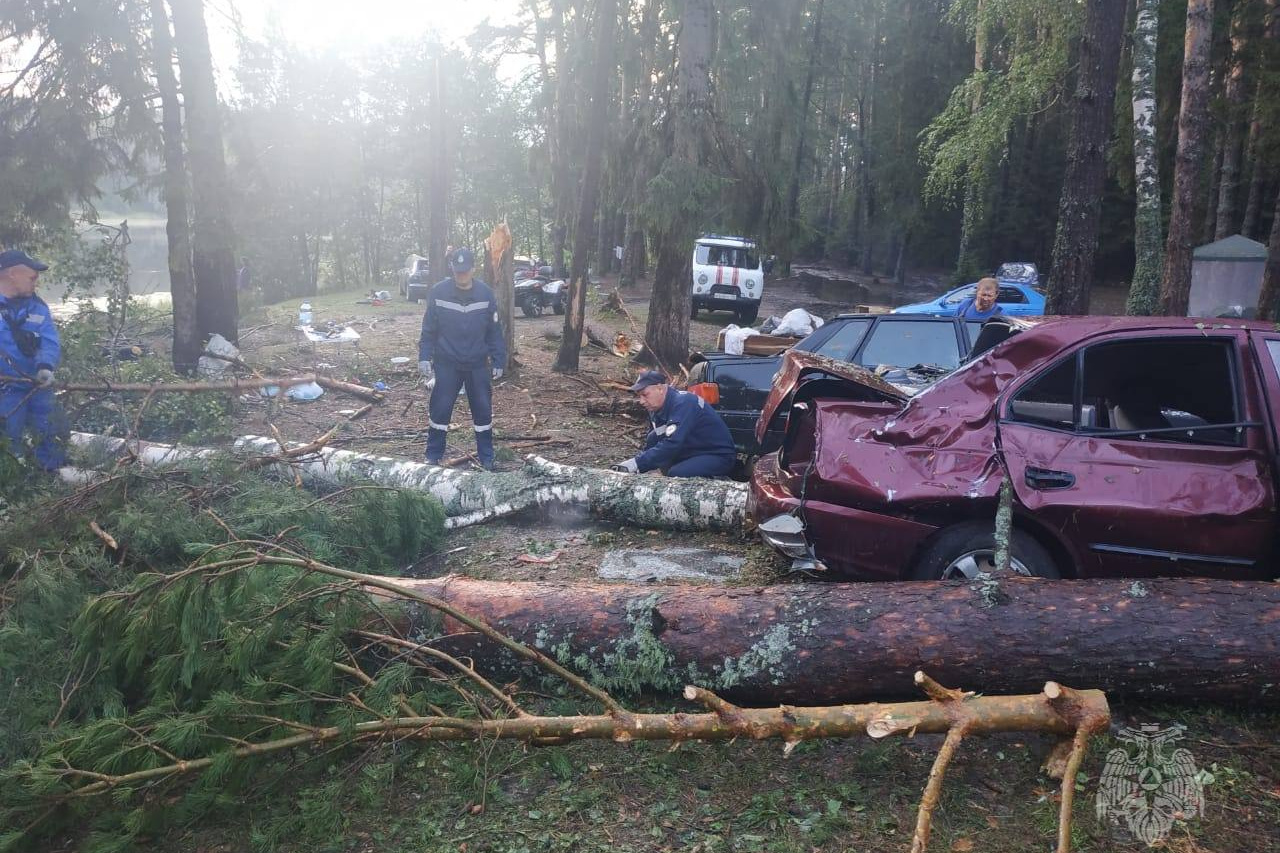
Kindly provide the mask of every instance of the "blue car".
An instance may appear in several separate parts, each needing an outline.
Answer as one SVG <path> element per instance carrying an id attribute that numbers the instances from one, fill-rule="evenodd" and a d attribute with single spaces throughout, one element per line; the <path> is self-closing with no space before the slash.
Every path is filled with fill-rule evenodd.
<path id="1" fill-rule="evenodd" d="M 1040 316 L 1044 314 L 1045 295 L 1034 286 L 1038 283 L 1038 273 L 1034 264 L 1022 263 L 1005 263 L 997 270 L 996 277 L 1000 285 L 997 297 L 997 304 L 1002 314 L 1009 316 Z M 905 305 L 894 309 L 892 313 L 952 315 L 961 303 L 974 296 L 978 284 L 974 282 L 955 289 L 932 301 Z"/>

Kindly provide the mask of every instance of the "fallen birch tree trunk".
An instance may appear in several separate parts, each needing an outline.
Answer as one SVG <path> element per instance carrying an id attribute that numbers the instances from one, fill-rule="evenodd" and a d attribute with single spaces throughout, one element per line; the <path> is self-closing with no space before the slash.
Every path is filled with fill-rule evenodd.
<path id="1" fill-rule="evenodd" d="M 684 530 L 740 530 L 745 520 L 746 492 L 745 484 L 692 478 L 659 478 L 564 465 L 535 456 L 528 457 L 519 472 L 465 472 L 403 459 L 325 448 L 287 462 L 305 481 L 336 487 L 365 482 L 431 493 L 444 504 L 448 527 L 457 528 L 531 510 L 570 507 L 639 527 Z M 240 437 L 226 450 L 163 444 L 73 432 L 70 442 L 95 457 L 135 456 L 141 464 L 168 465 L 195 459 L 207 459 L 225 451 L 271 457 L 283 451 L 275 439 L 253 436 Z"/>
<path id="2" fill-rule="evenodd" d="M 443 600 L 523 642 L 543 649 L 607 689 L 674 691 L 691 682 L 749 704 L 826 704 L 898 697 L 916 669 L 988 694 L 1033 690 L 1047 678 L 1070 684 L 1087 683 L 1112 695 L 1179 700 L 1208 700 L 1280 706 L 1280 584 L 1189 579 L 1057 581 L 1013 577 L 970 584 L 936 582 L 786 585 L 769 588 L 508 583 L 450 577 L 439 579 L 396 579 L 395 583 Z M 507 662 L 495 649 L 447 621 L 444 630 L 457 632 L 450 650 L 474 656 L 481 665 L 502 670 Z"/>

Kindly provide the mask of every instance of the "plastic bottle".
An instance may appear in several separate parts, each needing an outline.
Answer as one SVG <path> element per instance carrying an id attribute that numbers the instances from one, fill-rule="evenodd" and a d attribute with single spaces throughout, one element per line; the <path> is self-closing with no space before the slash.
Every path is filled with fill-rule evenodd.
<path id="1" fill-rule="evenodd" d="M 313 319 L 312 307 L 308 301 L 301 304 L 299 312 L 299 326 L 311 326 Z"/>

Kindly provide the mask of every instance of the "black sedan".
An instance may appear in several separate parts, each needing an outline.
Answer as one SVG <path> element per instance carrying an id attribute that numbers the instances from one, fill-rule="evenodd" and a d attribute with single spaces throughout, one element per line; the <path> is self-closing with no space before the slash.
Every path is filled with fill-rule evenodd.
<path id="1" fill-rule="evenodd" d="M 883 378 L 910 393 L 931 384 L 932 380 L 958 367 L 970 350 L 983 323 L 954 317 L 883 314 L 848 314 L 835 317 L 794 346 L 795 350 L 812 352 L 879 371 Z M 712 403 L 729 427 L 739 453 L 752 457 L 778 448 L 782 435 L 781 410 L 770 425 L 763 446 L 755 440 L 755 427 L 780 364 L 781 356 L 738 356 L 714 352 L 699 354 L 690 374 L 688 389 Z"/>

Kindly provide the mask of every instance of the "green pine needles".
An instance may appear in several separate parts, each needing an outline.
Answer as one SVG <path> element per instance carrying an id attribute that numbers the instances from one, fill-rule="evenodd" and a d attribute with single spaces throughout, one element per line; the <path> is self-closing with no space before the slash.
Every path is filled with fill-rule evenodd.
<path id="1" fill-rule="evenodd" d="M 436 547 L 443 534 L 443 508 L 430 496 L 364 485 L 320 496 L 244 471 L 186 468 L 155 472 L 125 471 L 70 493 L 44 491 L 12 506 L 0 529 L 0 686 L 0 851 L 30 849 L 40 835 L 66 826 L 89 827 L 82 850 L 127 850 L 135 838 L 192 820 L 212 808 L 233 803 L 247 784 L 332 754 L 329 749 L 290 751 L 290 737 L 323 746 L 346 743 L 363 726 L 449 704 L 454 694 L 428 672 L 353 636 L 361 629 L 388 631 L 387 598 L 374 598 L 361 584 L 309 569 L 321 563 L 366 574 L 396 574 Z M 189 777 L 172 769 L 185 761 L 204 771 Z"/>

